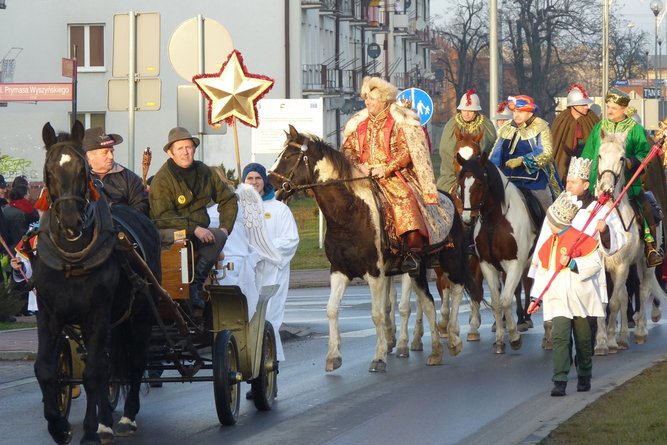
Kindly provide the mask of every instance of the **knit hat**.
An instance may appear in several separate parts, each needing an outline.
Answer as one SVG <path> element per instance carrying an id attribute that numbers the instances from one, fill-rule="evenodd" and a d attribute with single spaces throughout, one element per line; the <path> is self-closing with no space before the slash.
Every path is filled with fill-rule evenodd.
<path id="1" fill-rule="evenodd" d="M 567 173 L 567 177 L 578 178 L 586 181 L 590 181 L 590 176 L 591 166 L 592 160 L 583 158 L 571 156 L 569 168 Z"/>
<path id="2" fill-rule="evenodd" d="M 398 90 L 395 86 L 381 78 L 377 77 L 366 76 L 363 80 L 361 88 L 360 97 L 365 100 L 369 96 L 374 99 L 384 102 L 389 103 L 395 102 L 398 94 Z"/>
<path id="3" fill-rule="evenodd" d="M 241 182 L 245 182 L 247 175 L 251 172 L 255 172 L 259 174 L 262 178 L 264 183 L 264 195 L 267 195 L 274 191 L 274 187 L 268 180 L 267 173 L 265 167 L 258 163 L 249 163 L 243 170 L 242 175 Z"/>
<path id="4" fill-rule="evenodd" d="M 462 96 L 459 104 L 456 110 L 465 111 L 480 111 L 482 110 L 479 97 L 474 89 L 468 89 L 464 95 Z"/>
<path id="5" fill-rule="evenodd" d="M 525 95 L 509 96 L 508 101 L 510 110 L 515 111 L 520 111 L 535 112 L 537 108 L 533 98 L 529 96 Z"/>
<path id="6" fill-rule="evenodd" d="M 85 130 L 84 137 L 82 143 L 84 151 L 88 151 L 111 147 L 119 144 L 123 142 L 123 138 L 117 134 L 106 134 L 101 127 L 97 127 Z"/>
<path id="7" fill-rule="evenodd" d="M 588 105 L 593 103 L 593 101 L 588 95 L 584 87 L 579 84 L 573 84 L 570 88 L 567 95 L 566 102 L 568 107 L 582 105 Z"/>
<path id="8" fill-rule="evenodd" d="M 507 101 L 503 101 L 498 104 L 496 114 L 491 118 L 494 120 L 509 120 L 513 118 L 513 114 L 509 107 L 509 103 Z"/>
<path id="9" fill-rule="evenodd" d="M 561 193 L 551 206 L 547 210 L 547 218 L 550 224 L 559 230 L 561 230 L 570 225 L 572 221 L 582 205 L 581 201 L 578 201 L 576 196 L 571 194 L 572 193 L 566 191 Z"/>
<path id="10" fill-rule="evenodd" d="M 188 130 L 182 127 L 173 127 L 169 132 L 168 137 L 168 141 L 163 148 L 164 152 L 167 152 L 170 147 L 174 142 L 187 139 L 191 139 L 197 148 L 200 143 L 199 138 L 192 136 Z"/>

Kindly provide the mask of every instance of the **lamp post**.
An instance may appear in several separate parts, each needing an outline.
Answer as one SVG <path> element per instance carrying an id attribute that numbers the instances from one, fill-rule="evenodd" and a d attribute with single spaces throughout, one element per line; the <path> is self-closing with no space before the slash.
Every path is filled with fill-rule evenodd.
<path id="1" fill-rule="evenodd" d="M 658 53 L 657 74 L 657 79 L 661 79 L 662 61 L 662 51 L 661 47 L 662 43 L 662 38 L 658 38 Z"/>
<path id="2" fill-rule="evenodd" d="M 650 4 L 650 10 L 654 13 L 655 19 L 655 50 L 654 55 L 655 53 L 654 59 L 658 54 L 658 17 L 662 9 L 663 5 L 662 0 L 653 0 Z M 654 85 L 658 84 L 657 83 L 657 60 L 658 59 L 654 60 L 655 74 Z"/>

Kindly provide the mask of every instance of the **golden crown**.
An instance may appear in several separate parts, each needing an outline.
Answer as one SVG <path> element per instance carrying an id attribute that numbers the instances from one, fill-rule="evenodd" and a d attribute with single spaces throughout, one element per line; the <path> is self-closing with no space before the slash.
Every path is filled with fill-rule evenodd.
<path id="1" fill-rule="evenodd" d="M 590 179 L 591 166 L 592 160 L 578 157 L 572 157 L 570 161 L 569 170 L 568 168 L 567 176 L 581 179 L 587 181 L 591 180 Z"/>
<path id="2" fill-rule="evenodd" d="M 566 192 L 561 193 L 551 206 L 547 209 L 547 216 L 550 222 L 557 227 L 560 228 L 570 225 L 581 206 L 581 202 L 577 200 L 577 197 L 566 191 Z"/>

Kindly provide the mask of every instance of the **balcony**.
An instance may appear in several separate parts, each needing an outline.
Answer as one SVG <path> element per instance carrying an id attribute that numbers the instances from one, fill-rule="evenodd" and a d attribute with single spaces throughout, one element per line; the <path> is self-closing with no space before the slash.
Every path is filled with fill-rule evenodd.
<path id="1" fill-rule="evenodd" d="M 306 64 L 302 66 L 302 76 L 303 94 L 310 94 L 334 95 L 347 94 L 352 94 L 359 89 L 361 82 L 361 73 L 359 70 L 329 67 L 324 64 Z"/>

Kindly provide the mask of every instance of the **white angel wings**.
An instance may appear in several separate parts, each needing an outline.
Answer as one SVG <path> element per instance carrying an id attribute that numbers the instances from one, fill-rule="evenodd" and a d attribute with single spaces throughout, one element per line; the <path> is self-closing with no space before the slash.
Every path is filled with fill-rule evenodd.
<path id="1" fill-rule="evenodd" d="M 252 186 L 245 184 L 239 184 L 237 191 L 238 200 L 240 209 L 243 213 L 243 222 L 244 228 L 251 246 L 256 249 L 261 258 L 274 264 L 279 265 L 281 261 L 281 256 L 269 237 L 263 213 L 263 208 L 261 196 L 257 192 Z"/>

